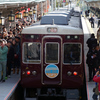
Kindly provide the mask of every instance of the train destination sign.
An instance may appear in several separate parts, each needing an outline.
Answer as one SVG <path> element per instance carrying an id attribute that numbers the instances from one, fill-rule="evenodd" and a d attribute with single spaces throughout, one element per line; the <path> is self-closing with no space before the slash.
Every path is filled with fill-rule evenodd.
<path id="1" fill-rule="evenodd" d="M 53 27 L 49 27 L 48 29 L 47 27 L 47 32 L 52 33 L 57 33 L 58 29 L 57 31 L 57 28 Z"/>
<path id="2" fill-rule="evenodd" d="M 52 64 L 51 64 L 47 66 L 46 65 L 45 72 L 46 76 L 49 78 L 56 78 L 57 77 L 59 73 L 59 69 L 56 65 Z"/>

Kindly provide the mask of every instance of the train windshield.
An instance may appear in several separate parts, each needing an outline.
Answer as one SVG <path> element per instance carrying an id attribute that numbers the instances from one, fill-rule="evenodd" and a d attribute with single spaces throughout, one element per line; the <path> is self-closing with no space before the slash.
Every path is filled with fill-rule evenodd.
<path id="1" fill-rule="evenodd" d="M 58 43 L 46 43 L 46 63 L 58 63 Z"/>
<path id="2" fill-rule="evenodd" d="M 64 45 L 64 63 L 71 63 L 69 64 L 76 63 L 81 63 L 81 44 L 67 43 L 65 44 Z"/>
<path id="3" fill-rule="evenodd" d="M 26 43 L 23 43 L 23 51 L 24 49 L 23 56 L 23 62 L 28 63 L 26 62 L 30 63 L 28 62 L 33 63 L 40 63 L 40 43 L 32 42 L 28 43 L 30 42 Z"/>

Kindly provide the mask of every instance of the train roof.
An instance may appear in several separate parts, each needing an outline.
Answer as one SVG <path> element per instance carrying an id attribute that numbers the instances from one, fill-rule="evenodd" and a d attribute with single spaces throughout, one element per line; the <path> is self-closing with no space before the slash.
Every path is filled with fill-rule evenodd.
<path id="1" fill-rule="evenodd" d="M 31 26 L 40 25 L 51 25 L 53 22 L 53 18 L 54 20 L 54 24 L 59 25 L 63 25 L 77 28 L 81 28 L 82 30 L 82 25 L 81 21 L 80 10 L 79 8 L 75 8 L 73 9 L 73 8 L 68 11 L 69 15 L 68 13 L 67 17 L 61 18 L 55 17 L 54 19 L 54 16 L 66 16 L 65 14 L 58 14 L 60 13 L 56 14 L 48 14 L 44 16 L 43 17 L 42 15 L 43 19 L 42 21 L 42 17 L 40 21 L 40 22 L 37 23 L 39 24 L 35 23 Z M 67 9 L 66 11 L 62 10 L 64 11 L 59 11 L 59 9 L 55 11 L 52 12 L 67 12 Z M 52 13 L 51 11 L 50 13 Z M 49 18 L 46 18 L 47 17 Z"/>
<path id="2" fill-rule="evenodd" d="M 59 11 L 57 10 L 55 11 L 50 12 L 47 14 L 60 14 L 67 15 L 67 18 L 70 20 L 71 15 L 70 12 L 63 11 Z"/>
<path id="3" fill-rule="evenodd" d="M 60 11 L 56 10 L 58 11 L 49 12 L 48 14 L 61 14 L 68 15 L 70 13 L 65 11 Z"/>
<path id="4" fill-rule="evenodd" d="M 59 25 L 39 25 L 35 26 L 31 26 L 23 29 L 22 34 L 69 34 L 72 35 L 70 34 L 82 35 L 83 33 L 83 32 L 81 28 L 77 28 L 69 26 Z M 56 29 L 57 32 L 49 32 L 48 29 Z"/>
<path id="5" fill-rule="evenodd" d="M 42 17 L 49 16 L 62 16 L 60 17 L 64 16 L 62 17 L 67 17 L 67 15 L 59 14 L 48 14 Z"/>
<path id="6" fill-rule="evenodd" d="M 68 25 L 68 20 L 70 19 L 67 19 L 67 15 L 61 14 L 48 14 L 46 15 L 41 18 L 41 22 L 40 23 L 41 25 L 48 24 L 52 24 L 52 20 L 54 19 L 54 23 L 58 25 Z"/>
<path id="7" fill-rule="evenodd" d="M 67 8 L 60 8 L 57 10 L 62 11 L 67 11 L 69 9 Z"/>

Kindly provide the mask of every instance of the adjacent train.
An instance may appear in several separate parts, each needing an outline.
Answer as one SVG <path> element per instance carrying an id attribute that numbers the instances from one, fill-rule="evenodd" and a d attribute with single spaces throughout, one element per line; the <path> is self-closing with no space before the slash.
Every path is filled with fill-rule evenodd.
<path id="1" fill-rule="evenodd" d="M 25 98 L 31 98 L 28 100 L 34 100 L 33 98 L 39 99 L 43 97 L 49 97 L 48 99 L 54 98 L 58 98 L 53 100 L 59 100 L 59 98 L 63 98 L 65 100 L 87 100 L 86 86 L 85 82 L 84 53 L 84 35 L 82 29 L 82 28 L 63 25 L 36 25 L 38 26 L 33 26 L 23 29 L 22 33 L 21 50 L 22 54 L 21 59 L 21 84 L 25 90 L 24 93 Z"/>

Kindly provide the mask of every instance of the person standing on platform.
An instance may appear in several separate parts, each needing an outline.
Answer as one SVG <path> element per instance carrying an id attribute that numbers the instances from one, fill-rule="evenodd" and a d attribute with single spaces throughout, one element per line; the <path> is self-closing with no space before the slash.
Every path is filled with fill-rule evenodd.
<path id="1" fill-rule="evenodd" d="M 99 28 L 100 24 L 100 19 L 98 20 L 98 24 L 97 28 Z"/>
<path id="2" fill-rule="evenodd" d="M 88 17 L 89 15 L 88 11 L 86 9 L 85 14 L 85 16 Z"/>
<path id="3" fill-rule="evenodd" d="M 14 61 L 13 74 L 15 73 L 15 69 L 17 66 L 17 74 L 19 74 L 20 61 L 21 56 L 20 51 L 20 37 L 16 36 L 15 39 L 15 44 L 13 44 L 14 48 Z"/>
<path id="4" fill-rule="evenodd" d="M 97 42 L 100 43 L 100 27 L 97 32 Z M 99 45 L 100 45 L 100 44 L 99 43 Z"/>
<path id="5" fill-rule="evenodd" d="M 4 38 L 3 37 L 2 32 L 0 32 L 0 39 Z"/>
<path id="6" fill-rule="evenodd" d="M 6 74 L 6 70 L 7 58 L 8 48 L 1 39 L 0 41 L 0 81 L 6 82 L 5 81 Z M 2 78 L 2 70 L 3 72 L 3 81 Z"/>
<path id="7" fill-rule="evenodd" d="M 91 28 L 94 28 L 94 16 L 90 18 L 91 26 Z"/>
<path id="8" fill-rule="evenodd" d="M 94 45 L 94 46 L 91 51 L 90 49 L 87 54 L 87 58 L 86 62 L 88 66 L 89 70 L 89 80 L 90 82 L 95 74 L 95 70 L 98 69 L 98 53 L 99 55 L 98 45 Z M 93 73 L 93 74 L 92 75 L 92 73 Z"/>
<path id="9" fill-rule="evenodd" d="M 8 37 L 8 33 L 6 28 L 4 26 L 3 31 L 3 39 L 9 38 Z"/>
<path id="10" fill-rule="evenodd" d="M 93 45 L 97 45 L 97 39 L 95 37 L 94 33 L 92 33 L 90 38 L 86 41 L 86 43 L 89 48 L 89 50 L 92 50 L 93 46 Z"/>
<path id="11" fill-rule="evenodd" d="M 93 89 L 93 93 L 94 91 L 93 97 L 92 95 L 93 100 L 97 100 L 99 94 L 98 85 L 98 84 L 99 83 L 95 82 L 95 87 Z M 99 71 L 100 71 L 100 64 L 99 67 L 96 71 L 96 72 Z M 99 78 L 99 75 L 98 76 Z"/>
<path id="12" fill-rule="evenodd" d="M 14 61 L 14 49 L 12 45 L 12 43 L 13 42 L 9 41 L 7 43 L 8 50 L 7 59 L 7 70 L 8 68 L 7 74 L 10 79 L 11 71 L 12 64 Z"/>
<path id="13" fill-rule="evenodd" d="M 97 71 L 93 78 L 93 81 L 98 83 L 99 96 L 99 100 L 100 100 L 100 71 Z"/>

